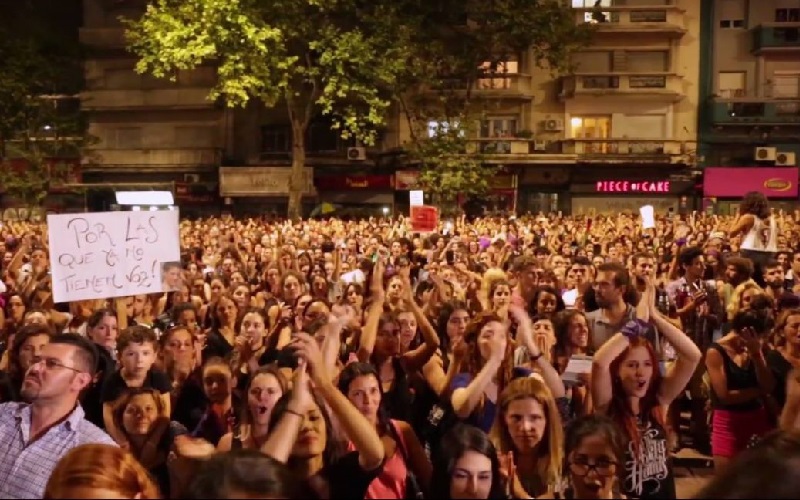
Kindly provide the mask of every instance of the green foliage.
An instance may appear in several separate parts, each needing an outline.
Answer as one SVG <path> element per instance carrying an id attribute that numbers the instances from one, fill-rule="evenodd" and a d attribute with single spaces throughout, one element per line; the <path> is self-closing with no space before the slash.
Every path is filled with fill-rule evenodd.
<path id="1" fill-rule="evenodd" d="M 51 11 L 45 12 L 33 2 L 12 2 L 5 5 L 0 20 L 0 189 L 28 207 L 37 207 L 42 205 L 51 187 L 58 185 L 66 179 L 70 169 L 54 160 L 80 157 L 92 138 L 86 134 L 87 125 L 80 112 L 78 98 L 72 96 L 82 89 L 83 66 L 76 32 L 69 18 L 81 16 L 80 1 L 64 0 L 51 5 Z"/>
<path id="2" fill-rule="evenodd" d="M 374 143 L 378 128 L 382 126 L 391 100 L 385 89 L 391 87 L 404 66 L 406 45 L 401 41 L 409 36 L 402 24 L 387 22 L 397 15 L 395 2 L 389 0 L 370 2 L 355 0 L 283 0 L 268 2 L 253 0 L 155 0 L 139 20 L 127 20 L 129 48 L 138 56 L 137 71 L 174 79 L 177 70 L 190 70 L 202 64 L 213 64 L 217 68 L 218 80 L 209 97 L 222 100 L 230 106 L 243 106 L 255 97 L 269 108 L 285 101 L 293 131 L 293 176 L 299 179 L 304 159 L 303 136 L 310 120 L 319 113 L 326 114 L 344 139 L 354 137 L 369 145 Z M 297 197 L 295 206 L 290 206 L 290 215 L 295 215 L 300 205 Z M 291 183 L 294 195 L 299 193 L 300 183 Z"/>
<path id="3" fill-rule="evenodd" d="M 392 90 L 407 119 L 412 138 L 406 146 L 414 160 L 420 163 L 427 186 L 445 197 L 448 189 L 452 190 L 451 197 L 458 193 L 480 194 L 497 170 L 483 164 L 477 148 L 467 148 L 468 138 L 479 135 L 472 125 L 492 111 L 493 102 L 473 92 L 480 78 L 504 77 L 503 62 L 511 60 L 520 61 L 521 71 L 530 73 L 541 67 L 554 75 L 570 70 L 570 55 L 590 41 L 591 29 L 584 25 L 576 25 L 573 10 L 561 0 L 433 0 L 424 3 L 407 0 L 406 11 L 416 28 L 410 42 L 406 70 Z M 451 127 L 447 133 L 429 137 L 427 125 L 432 122 L 470 124 L 461 128 L 462 135 L 453 136 Z M 526 67 L 530 55 L 535 68 Z"/>

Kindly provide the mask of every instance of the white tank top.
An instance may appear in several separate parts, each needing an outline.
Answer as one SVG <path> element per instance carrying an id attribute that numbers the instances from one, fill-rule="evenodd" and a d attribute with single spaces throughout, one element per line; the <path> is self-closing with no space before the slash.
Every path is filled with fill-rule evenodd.
<path id="1" fill-rule="evenodd" d="M 740 248 L 746 250 L 773 252 L 777 252 L 777 225 L 774 217 L 770 216 L 768 220 L 761 219 L 754 216 L 754 224 L 745 237 Z"/>

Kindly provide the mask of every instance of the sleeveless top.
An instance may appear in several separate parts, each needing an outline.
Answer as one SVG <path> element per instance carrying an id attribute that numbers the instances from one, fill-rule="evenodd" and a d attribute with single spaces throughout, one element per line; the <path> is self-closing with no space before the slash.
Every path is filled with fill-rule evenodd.
<path id="1" fill-rule="evenodd" d="M 404 458 L 407 453 L 403 451 L 408 449 L 403 435 L 398 425 L 396 420 L 389 420 L 394 429 L 393 437 L 397 443 L 394 454 L 386 460 L 380 473 L 370 484 L 366 492 L 365 499 L 404 499 L 406 495 L 406 480 L 408 473 L 408 468 Z M 355 447 L 352 442 L 348 442 L 347 452 L 355 451 Z"/>
<path id="2" fill-rule="evenodd" d="M 723 368 L 726 378 L 726 383 L 729 390 L 740 390 L 759 387 L 756 373 L 755 364 L 750 360 L 745 367 L 741 367 L 735 363 L 728 353 L 720 344 L 715 342 L 710 345 L 710 348 L 719 352 L 723 360 Z M 710 397 L 712 408 L 716 409 L 732 411 L 751 411 L 759 408 L 763 405 L 758 398 L 746 402 L 734 404 L 727 404 L 720 402 L 713 388 L 710 392 Z"/>
<path id="3" fill-rule="evenodd" d="M 627 498 L 640 499 L 676 499 L 675 481 L 672 464 L 669 456 L 665 429 L 654 419 L 649 415 L 640 418 L 639 425 L 640 438 L 638 452 L 633 441 L 629 442 L 625 454 L 625 467 L 622 488 L 622 492 Z"/>
<path id="4" fill-rule="evenodd" d="M 740 248 L 743 250 L 747 250 L 767 252 L 777 252 L 777 232 L 778 234 L 777 224 L 773 216 L 768 219 L 761 219 L 754 216 L 754 224 L 744 238 Z"/>

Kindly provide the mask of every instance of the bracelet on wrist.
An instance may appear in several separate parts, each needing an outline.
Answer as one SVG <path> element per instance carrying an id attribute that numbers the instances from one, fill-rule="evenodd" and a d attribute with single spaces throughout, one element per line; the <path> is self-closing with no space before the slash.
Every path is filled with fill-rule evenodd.
<path id="1" fill-rule="evenodd" d="M 529 360 L 533 362 L 539 361 L 538 360 L 542 357 L 544 353 L 540 351 L 539 353 L 535 355 L 531 354 L 529 356 Z"/>
<path id="2" fill-rule="evenodd" d="M 629 341 L 641 336 L 647 331 L 649 327 L 649 323 L 643 320 L 639 319 L 635 319 L 629 321 L 621 328 L 620 333 L 627 338 Z"/>

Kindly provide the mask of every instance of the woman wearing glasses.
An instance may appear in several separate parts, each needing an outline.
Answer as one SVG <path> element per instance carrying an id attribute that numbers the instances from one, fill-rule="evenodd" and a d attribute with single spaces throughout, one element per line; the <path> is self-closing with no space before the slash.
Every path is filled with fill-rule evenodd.
<path id="1" fill-rule="evenodd" d="M 568 427 L 565 440 L 566 473 L 567 487 L 563 494 L 556 494 L 554 498 L 577 499 L 599 499 L 626 498 L 620 492 L 620 472 L 623 467 L 625 441 L 614 421 L 602 415 L 591 415 L 577 419 Z"/>

